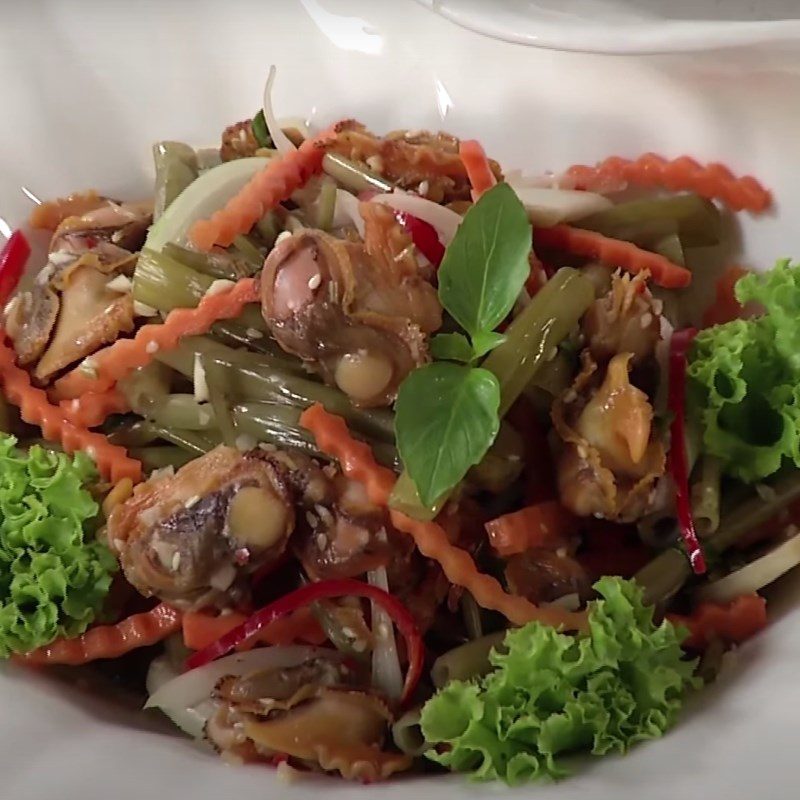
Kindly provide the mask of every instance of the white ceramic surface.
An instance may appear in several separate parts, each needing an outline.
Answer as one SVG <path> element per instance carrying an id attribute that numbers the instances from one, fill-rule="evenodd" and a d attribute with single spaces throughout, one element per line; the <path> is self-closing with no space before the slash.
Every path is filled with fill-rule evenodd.
<path id="1" fill-rule="evenodd" d="M 599 53 L 674 53 L 747 46 L 765 46 L 783 43 L 800 43 L 800 7 L 795 0 L 417 0 L 424 5 L 466 28 L 512 42 L 562 50 Z"/>
<path id="2" fill-rule="evenodd" d="M 20 225 L 31 206 L 20 186 L 45 197 L 94 186 L 113 196 L 146 196 L 151 178 L 149 147 L 156 138 L 178 138 L 201 144 L 215 142 L 224 124 L 249 116 L 258 105 L 268 64 L 280 66 L 275 99 L 280 115 L 307 115 L 321 124 L 343 116 L 355 116 L 379 130 L 401 127 L 443 127 L 463 136 L 478 136 L 502 163 L 536 172 L 614 154 L 635 155 L 647 150 L 723 160 L 738 172 L 753 172 L 775 190 L 779 213 L 755 222 L 744 216 L 745 263 L 764 266 L 781 256 L 800 254 L 796 222 L 800 214 L 796 109 L 800 91 L 800 57 L 775 52 L 695 57 L 618 58 L 559 53 L 506 44 L 456 27 L 410 0 L 334 0 L 274 1 L 146 0 L 128 4 L 92 0 L 4 3 L 0 36 L 0 87 L 4 109 L 0 138 L 0 227 Z M 298 800 L 323 790 L 329 798 L 407 798 L 410 792 L 436 800 L 504 792 L 500 787 L 476 787 L 458 779 L 416 779 L 368 789 L 322 778 L 286 787 L 268 769 L 234 769 L 155 727 L 143 717 L 9 666 L 0 668 L 0 796 L 6 800 L 140 800 L 148 797 L 208 799 L 253 797 Z M 787 597 L 772 629 L 745 648 L 725 680 L 707 692 L 665 739 L 636 749 L 628 758 L 596 760 L 580 775 L 559 786 L 525 788 L 512 795 L 551 800 L 584 796 L 598 800 L 663 800 L 789 798 L 796 794 L 800 647 L 800 614 Z"/>

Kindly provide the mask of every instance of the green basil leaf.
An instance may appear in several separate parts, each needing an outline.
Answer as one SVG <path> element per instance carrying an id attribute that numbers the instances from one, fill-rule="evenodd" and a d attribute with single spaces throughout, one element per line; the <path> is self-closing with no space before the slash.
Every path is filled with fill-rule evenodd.
<path id="1" fill-rule="evenodd" d="M 395 428 L 398 449 L 405 467 L 417 488 L 421 502 L 428 507 L 460 481 L 471 467 L 482 459 L 498 432 L 500 392 L 497 379 L 489 371 L 439 361 L 411 372 L 401 385 L 396 404 Z"/>
<path id="2" fill-rule="evenodd" d="M 253 118 L 251 125 L 253 134 L 260 147 L 269 148 L 275 147 L 272 140 L 267 127 L 264 115 L 263 110 L 259 110 Z"/>
<path id="3" fill-rule="evenodd" d="M 453 239 L 447 248 L 438 273 L 440 301 L 444 307 L 473 338 L 479 333 L 494 330 L 510 311 L 529 274 L 529 256 L 532 245 L 531 225 L 524 207 L 512 189 L 507 184 L 501 183 L 485 193 L 466 214 Z"/>
<path id="4" fill-rule="evenodd" d="M 480 358 L 506 341 L 506 335 L 491 331 L 483 331 L 478 333 L 473 337 L 472 344 L 475 358 Z"/>
<path id="5" fill-rule="evenodd" d="M 469 341 L 463 334 L 457 333 L 447 333 L 434 336 L 430 343 L 431 354 L 435 359 L 442 360 L 456 361 L 466 363 L 471 362 L 474 356 L 472 347 Z"/>

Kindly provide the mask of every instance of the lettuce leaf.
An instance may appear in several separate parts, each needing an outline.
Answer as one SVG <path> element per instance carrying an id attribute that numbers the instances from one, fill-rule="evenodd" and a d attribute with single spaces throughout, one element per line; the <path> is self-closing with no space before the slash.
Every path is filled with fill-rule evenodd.
<path id="1" fill-rule="evenodd" d="M 765 308 L 764 315 L 754 319 L 737 320 L 701 331 L 695 341 L 688 366 L 689 390 L 687 400 L 688 412 L 700 421 L 705 451 L 721 459 L 726 473 L 746 482 L 756 481 L 775 473 L 787 458 L 800 468 L 800 324 L 800 267 L 783 260 L 767 273 L 746 275 L 737 282 L 736 297 L 742 303 L 756 301 Z"/>
<path id="2" fill-rule="evenodd" d="M 659 627 L 653 624 L 653 609 L 644 605 L 641 589 L 632 581 L 606 577 L 594 585 L 601 598 L 590 605 L 588 633 L 572 636 L 536 622 L 507 633 L 503 652 L 493 651 L 490 658 L 495 669 L 484 678 L 450 682 L 425 704 L 420 721 L 425 738 L 435 746 L 426 756 L 454 771 L 470 773 L 473 778 L 483 780 L 500 779 L 512 785 L 535 779 L 556 779 L 567 775 L 563 757 L 584 750 L 596 755 L 626 752 L 634 743 L 659 737 L 675 722 L 686 688 L 700 683 L 692 676 L 695 662 L 684 660 L 680 645 L 686 633 L 665 620 Z"/>
<path id="3" fill-rule="evenodd" d="M 78 636 L 95 619 L 109 590 L 116 560 L 105 545 L 95 539 L 93 527 L 99 507 L 85 486 L 96 478 L 93 462 L 83 453 L 71 457 L 35 446 L 26 452 L 18 449 L 14 437 L 0 433 L 0 658 L 15 652 L 25 652 L 46 644 L 60 636 Z"/>

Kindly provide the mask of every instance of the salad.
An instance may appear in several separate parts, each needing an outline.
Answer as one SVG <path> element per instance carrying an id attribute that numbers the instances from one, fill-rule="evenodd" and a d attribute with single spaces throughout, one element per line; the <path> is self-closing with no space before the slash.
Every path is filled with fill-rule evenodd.
<path id="1" fill-rule="evenodd" d="M 729 265 L 699 310 L 692 280 L 725 245 L 724 217 L 768 210 L 772 197 L 756 180 L 684 157 L 619 158 L 533 178 L 504 170 L 476 141 L 414 129 L 378 135 L 351 119 L 316 133 L 300 123 L 279 123 L 271 105 L 272 69 L 260 112 L 223 130 L 221 146 L 202 150 L 177 141 L 156 143 L 154 195 L 143 202 L 112 199 L 93 189 L 36 205 L 28 234 L 15 231 L 0 255 L 0 431 L 0 655 L 19 666 L 80 670 L 137 686 L 144 706 L 235 763 L 271 765 L 286 777 L 317 771 L 369 783 L 410 772 L 455 772 L 512 783 L 564 777 L 574 754 L 613 755 L 669 730 L 688 695 L 715 678 L 726 653 L 768 624 L 764 588 L 800 563 L 800 327 L 800 268 L 784 260 L 762 274 Z M 27 268 L 30 235 L 49 242 L 46 263 Z"/>

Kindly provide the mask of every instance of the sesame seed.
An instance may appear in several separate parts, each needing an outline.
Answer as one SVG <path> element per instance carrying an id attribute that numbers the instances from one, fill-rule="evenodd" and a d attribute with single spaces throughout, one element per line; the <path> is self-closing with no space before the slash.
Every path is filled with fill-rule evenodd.
<path id="1" fill-rule="evenodd" d="M 115 538 L 112 543 L 114 547 L 117 551 L 121 552 L 125 546 L 125 541 L 119 538 Z"/>
<path id="2" fill-rule="evenodd" d="M 171 565 L 173 573 L 174 572 L 179 570 L 181 559 L 181 553 L 178 551 L 176 551 L 173 556 Z"/>
<path id="3" fill-rule="evenodd" d="M 233 281 L 225 279 L 215 279 L 206 291 L 204 296 L 208 297 L 229 291 L 235 284 Z"/>
<path id="4" fill-rule="evenodd" d="M 327 545 L 328 545 L 328 541 L 327 537 L 323 534 L 318 534 L 316 538 L 316 542 L 319 549 L 322 550 L 326 549 Z"/>
<path id="5" fill-rule="evenodd" d="M 278 245 L 282 242 L 292 237 L 292 233 L 289 230 L 280 232 L 275 240 L 274 246 Z"/>
<path id="6" fill-rule="evenodd" d="M 206 378 L 205 370 L 199 353 L 195 353 L 194 357 L 193 372 L 193 379 L 194 397 L 199 402 L 204 402 L 209 400 L 209 391 Z"/>
<path id="7" fill-rule="evenodd" d="M 362 652 L 366 650 L 367 644 L 362 640 L 356 640 L 351 643 L 352 648 L 357 652 Z"/>
<path id="8" fill-rule="evenodd" d="M 260 331 L 254 328 L 247 328 L 245 332 L 248 338 L 253 339 L 260 339 L 264 337 L 264 334 Z"/>
<path id="9" fill-rule="evenodd" d="M 145 347 L 145 351 L 149 354 L 155 354 L 159 349 L 159 345 L 157 341 L 151 340 Z"/>
<path id="10" fill-rule="evenodd" d="M 320 273 L 315 273 L 308 281 L 308 288 L 312 290 L 312 291 L 318 288 L 322 281 L 322 277 Z"/>
<path id="11" fill-rule="evenodd" d="M 200 495 L 193 495 L 184 502 L 184 507 L 188 509 L 192 508 L 192 507 L 198 503 L 200 499 Z"/>
<path id="12" fill-rule="evenodd" d="M 342 628 L 342 633 L 347 637 L 351 639 L 355 638 L 355 631 L 351 628 L 346 626 Z"/>
<path id="13" fill-rule="evenodd" d="M 208 412 L 204 411 L 200 411 L 198 415 L 198 420 L 201 425 L 205 426 L 209 424 L 211 420 L 211 416 Z"/>
<path id="14" fill-rule="evenodd" d="M 85 358 L 81 363 L 79 367 L 80 372 L 86 376 L 95 379 L 98 375 L 96 362 L 89 358 Z"/>
<path id="15" fill-rule="evenodd" d="M 78 412 L 81 408 L 81 399 L 77 398 L 71 401 L 71 408 L 73 412 Z"/>
<path id="16" fill-rule="evenodd" d="M 257 440 L 252 435 L 246 434 L 242 434 L 237 436 L 234 443 L 237 449 L 241 452 L 246 452 L 253 449 L 257 446 Z"/>
<path id="17" fill-rule="evenodd" d="M 558 351 L 557 347 L 553 346 L 548 352 L 546 360 L 549 362 L 553 361 L 557 357 Z"/>
<path id="18" fill-rule="evenodd" d="M 418 187 L 418 191 L 421 196 L 427 196 L 429 191 L 430 187 L 429 181 L 423 180 Z"/>
<path id="19" fill-rule="evenodd" d="M 556 555 L 560 558 L 564 558 L 567 556 L 567 552 L 566 548 L 562 547 L 556 550 Z"/>
<path id="20" fill-rule="evenodd" d="M 269 453 L 273 453 L 277 451 L 277 447 L 274 444 L 262 442 L 263 443 L 259 443 L 258 447 L 262 450 Z"/>
<path id="21" fill-rule="evenodd" d="M 311 527 L 315 527 L 318 523 L 318 520 L 316 516 L 310 512 L 306 512 L 306 520 Z"/>
<path id="22" fill-rule="evenodd" d="M 175 466 L 169 465 L 152 471 L 150 475 L 150 479 L 154 479 L 158 480 L 173 476 L 175 472 L 174 467 Z"/>
<path id="23" fill-rule="evenodd" d="M 49 254 L 48 258 L 48 262 L 56 266 L 63 266 L 69 263 L 75 259 L 76 255 L 68 251 L 58 250 L 60 251 L 55 251 Z"/>
<path id="24" fill-rule="evenodd" d="M 111 280 L 107 282 L 106 287 L 108 290 L 119 293 L 126 294 L 130 292 L 132 288 L 132 282 L 126 275 L 121 274 L 116 276 Z"/>
<path id="25" fill-rule="evenodd" d="M 135 299 L 133 305 L 134 314 L 137 316 L 149 317 L 156 316 L 159 312 L 154 308 Z"/>
<path id="26" fill-rule="evenodd" d="M 640 324 L 643 329 L 649 327 L 653 320 L 652 314 L 648 312 L 648 313 L 643 314 L 640 320 Z"/>
<path id="27" fill-rule="evenodd" d="M 327 508 L 319 504 L 315 505 L 315 509 L 321 520 L 325 524 L 331 526 L 334 522 L 334 518 L 331 512 Z"/>
<path id="28" fill-rule="evenodd" d="M 387 638 L 391 632 L 390 628 L 385 622 L 381 622 L 377 627 L 378 635 L 382 638 Z"/>
<path id="29" fill-rule="evenodd" d="M 93 459 L 96 457 L 96 451 L 95 447 L 91 446 L 86 447 L 86 452 L 89 457 Z"/>

